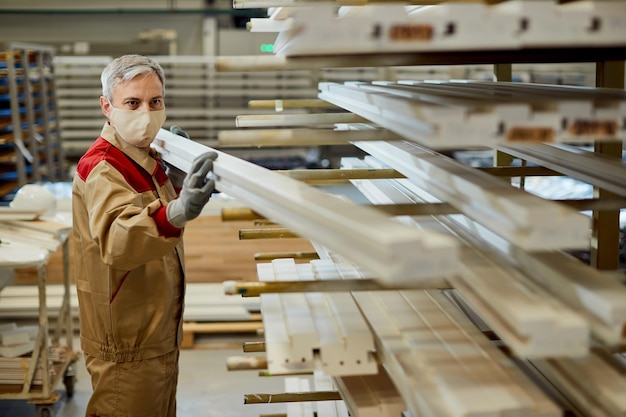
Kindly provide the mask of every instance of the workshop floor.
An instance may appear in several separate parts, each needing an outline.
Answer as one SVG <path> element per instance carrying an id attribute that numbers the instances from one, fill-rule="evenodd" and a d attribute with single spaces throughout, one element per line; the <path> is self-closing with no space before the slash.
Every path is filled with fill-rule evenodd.
<path id="1" fill-rule="evenodd" d="M 257 417 L 262 414 L 286 413 L 286 404 L 244 404 L 244 395 L 258 393 L 277 393 L 284 392 L 284 379 L 280 377 L 260 377 L 257 371 L 228 371 L 226 367 L 227 358 L 235 356 L 255 355 L 243 353 L 241 347 L 235 348 L 237 342 L 229 339 L 227 343 L 217 343 L 213 340 L 206 343 L 197 343 L 197 348 L 181 350 L 180 363 L 180 372 L 177 401 L 178 405 L 178 416 L 185 417 Z M 58 390 L 62 395 L 61 400 L 57 403 L 55 417 L 85 417 L 85 408 L 91 392 L 90 380 L 81 357 L 77 364 L 77 378 L 74 395 L 71 399 L 66 399 L 64 385 L 59 385 Z M 0 401 L 0 417 L 35 417 L 34 406 L 22 401 Z M 252 340 L 243 338 L 241 343 Z"/>

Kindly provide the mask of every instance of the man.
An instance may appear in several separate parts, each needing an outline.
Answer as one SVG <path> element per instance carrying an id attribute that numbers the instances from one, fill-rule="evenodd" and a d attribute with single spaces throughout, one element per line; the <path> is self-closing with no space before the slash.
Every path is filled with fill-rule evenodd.
<path id="1" fill-rule="evenodd" d="M 207 178 L 217 154 L 211 151 L 196 158 L 182 184 L 172 184 L 158 156 L 150 146 L 165 119 L 164 74 L 160 65 L 152 59 L 137 55 L 126 55 L 112 61 L 102 72 L 101 109 L 107 120 L 100 135 L 78 163 L 73 185 L 73 240 L 76 255 L 74 259 L 80 314 L 81 345 L 94 390 L 86 410 L 86 417 L 132 416 L 171 417 L 176 415 L 176 394 L 179 348 L 182 337 L 183 300 L 185 292 L 182 229 L 186 223 L 199 215 L 214 189 L 214 181 Z"/>

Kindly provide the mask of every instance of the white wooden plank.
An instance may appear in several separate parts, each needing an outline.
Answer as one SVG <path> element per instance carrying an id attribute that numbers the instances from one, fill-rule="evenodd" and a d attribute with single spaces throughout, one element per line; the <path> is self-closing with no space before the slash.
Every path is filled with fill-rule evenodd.
<path id="1" fill-rule="evenodd" d="M 312 292 L 307 293 L 273 294 L 261 294 L 261 307 L 266 336 L 266 350 L 268 354 L 268 366 L 271 372 L 290 372 L 296 366 L 300 369 L 320 369 L 329 375 L 348 375 L 377 373 L 378 368 L 373 354 L 374 345 L 371 333 L 361 314 L 349 293 L 333 293 L 325 294 Z M 271 263 L 257 264 L 260 281 L 293 281 L 315 279 L 314 274 L 309 264 L 295 264 L 294 259 L 275 259 Z M 299 360 L 295 366 L 290 364 Z"/>
<path id="2" fill-rule="evenodd" d="M 406 176 L 413 183 L 439 199 L 450 203 L 465 214 L 506 239 L 525 249 L 535 250 L 569 248 L 585 248 L 589 246 L 589 237 L 590 223 L 589 218 L 570 208 L 543 199 L 518 189 L 498 179 L 416 145 L 405 142 L 357 142 L 356 146 L 385 162 Z"/>
<path id="3" fill-rule="evenodd" d="M 321 243 L 341 253 L 349 260 L 364 267 L 382 281 L 414 282 L 421 277 L 441 275 L 452 271 L 456 265 L 454 241 L 442 235 L 408 227 L 390 219 L 370 208 L 357 206 L 294 180 L 218 151 L 218 157 L 214 165 L 217 189 L 241 201 L 268 218 L 279 219 L 282 224 L 300 235 Z M 187 172 L 194 157 L 211 149 L 202 145 L 175 135 L 161 128 L 154 145 L 167 161 Z"/>

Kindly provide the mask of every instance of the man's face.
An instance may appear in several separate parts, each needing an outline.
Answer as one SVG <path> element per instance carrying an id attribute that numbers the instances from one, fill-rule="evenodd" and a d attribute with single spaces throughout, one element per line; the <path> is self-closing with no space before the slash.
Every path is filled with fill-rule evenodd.
<path id="1" fill-rule="evenodd" d="M 119 83 L 114 89 L 113 94 L 113 103 L 114 107 L 125 110 L 134 110 L 145 111 L 162 110 L 165 106 L 162 88 L 162 84 L 156 73 L 147 74 L 136 77 L 130 80 Z M 103 113 L 109 119 L 112 110 L 112 106 L 105 97 L 101 97 L 100 102 Z"/>

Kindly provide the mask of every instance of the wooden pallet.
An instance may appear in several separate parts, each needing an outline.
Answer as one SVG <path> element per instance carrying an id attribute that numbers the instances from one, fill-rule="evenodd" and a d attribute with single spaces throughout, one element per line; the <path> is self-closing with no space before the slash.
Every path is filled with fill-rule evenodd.
<path id="1" fill-rule="evenodd" d="M 257 334 L 263 327 L 260 313 L 251 313 L 251 320 L 244 321 L 200 322 L 183 322 L 183 340 L 180 347 L 183 349 L 191 349 L 197 347 L 196 340 L 196 336 L 212 334 L 212 335 L 221 334 Z"/>

